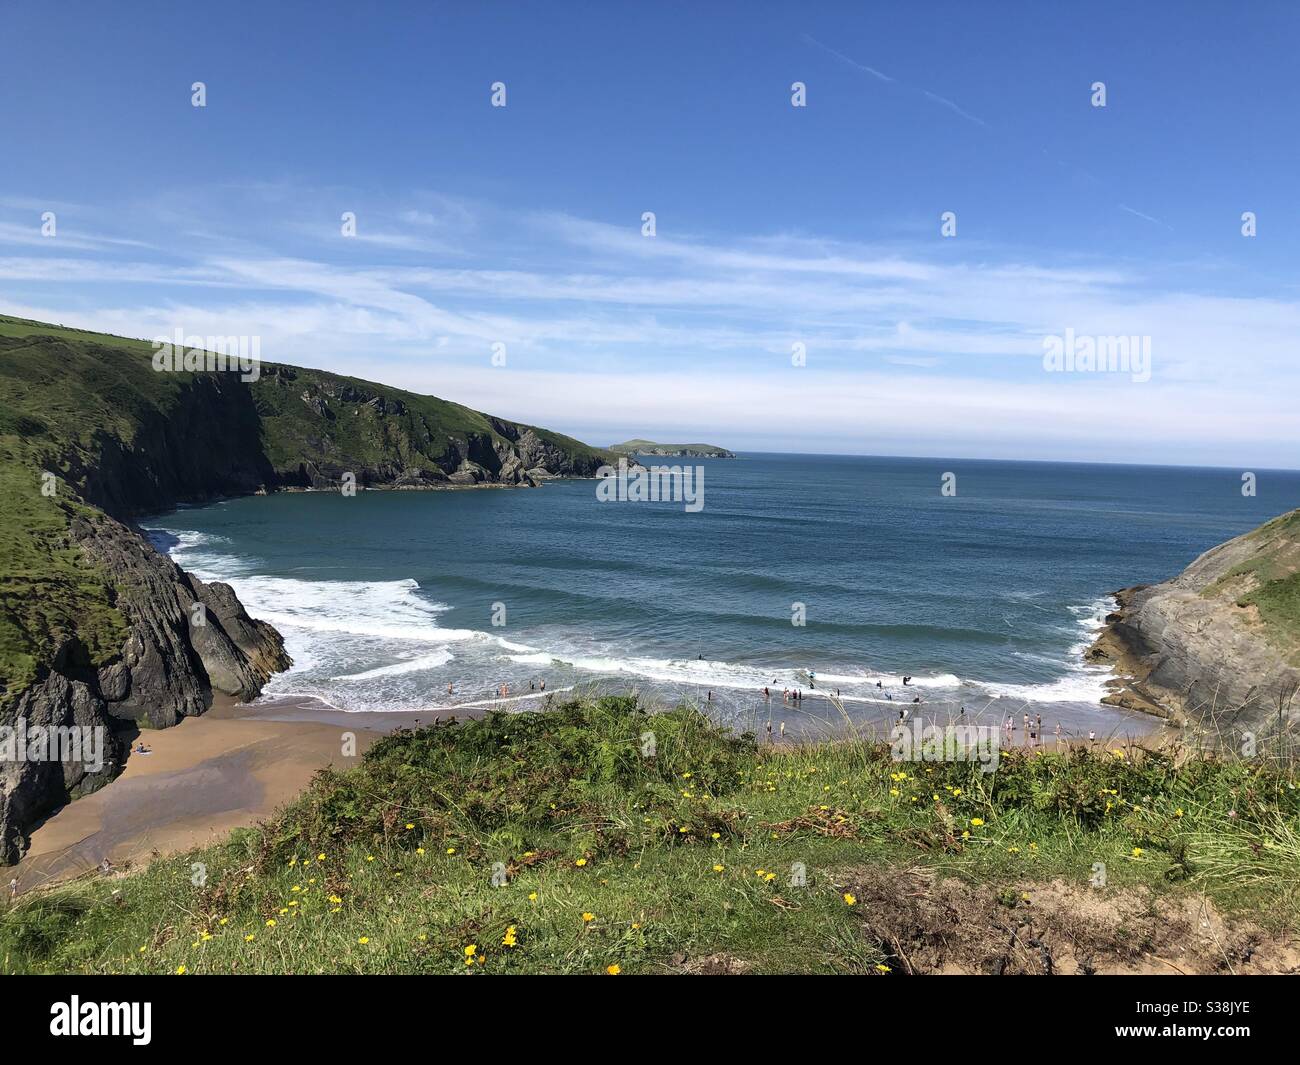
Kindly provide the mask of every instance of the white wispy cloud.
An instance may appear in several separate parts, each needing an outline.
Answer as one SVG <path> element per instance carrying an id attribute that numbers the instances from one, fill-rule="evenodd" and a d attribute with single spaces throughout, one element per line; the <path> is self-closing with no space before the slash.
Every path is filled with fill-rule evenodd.
<path id="1" fill-rule="evenodd" d="M 809 234 L 640 236 L 639 218 L 622 227 L 557 212 L 512 211 L 425 194 L 365 209 L 366 227 L 386 241 L 326 236 L 337 202 L 357 197 L 275 187 L 248 194 L 272 207 L 239 227 L 203 211 L 201 192 L 160 205 L 155 232 L 31 243 L 29 230 L 0 230 L 0 310 L 145 338 L 174 331 L 262 336 L 265 357 L 380 380 L 596 439 L 651 431 L 703 437 L 724 433 L 739 446 L 1118 459 L 1132 461 L 1255 461 L 1285 466 L 1293 447 L 1300 304 L 1292 290 L 1248 299 L 1213 289 L 1214 274 L 1071 258 L 1043 262 L 1013 250 L 978 246 L 969 257 L 937 256 L 927 241 L 877 248 Z M 1121 375 L 1071 377 L 1043 372 L 1043 338 L 1071 329 L 1078 334 L 1152 337 L 1152 377 L 1143 385 Z M 507 366 L 491 366 L 491 344 L 508 346 Z M 1166 277 L 1197 278 L 1198 288 L 1171 286 Z M 796 343 L 807 351 L 807 366 L 790 364 Z M 167 241 L 176 232 L 208 235 Z"/>

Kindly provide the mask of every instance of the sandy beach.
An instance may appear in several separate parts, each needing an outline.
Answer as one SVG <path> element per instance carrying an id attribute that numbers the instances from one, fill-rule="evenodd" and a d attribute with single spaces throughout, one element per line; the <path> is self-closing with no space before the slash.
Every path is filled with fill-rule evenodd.
<path id="1" fill-rule="evenodd" d="M 439 716 L 435 710 L 425 714 L 348 714 L 308 699 L 281 699 L 255 705 L 237 705 L 226 698 L 201 717 L 190 718 L 169 729 L 144 731 L 133 745 L 142 741 L 150 753 L 131 753 L 122 774 L 105 787 L 56 811 L 32 832 L 30 847 L 20 863 L 6 872 L 5 883 L 16 879 L 19 892 L 89 872 L 107 859 L 118 870 L 216 841 L 233 829 L 254 825 L 297 796 L 320 768 L 348 768 L 379 737 L 398 728 L 428 724 Z M 344 737 L 355 735 L 354 756 L 344 756 Z"/>

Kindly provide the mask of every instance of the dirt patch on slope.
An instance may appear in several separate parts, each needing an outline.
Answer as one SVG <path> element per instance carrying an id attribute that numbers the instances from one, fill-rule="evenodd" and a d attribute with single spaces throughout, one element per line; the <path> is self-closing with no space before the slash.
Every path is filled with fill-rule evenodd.
<path id="1" fill-rule="evenodd" d="M 864 934 L 884 951 L 893 972 L 911 974 L 1267 974 L 1300 973 L 1300 944 L 1273 936 L 1247 921 L 1232 921 L 1220 916 L 1208 900 L 1198 896 L 1168 897 L 1137 889 L 1099 890 L 1061 882 L 1027 883 L 999 891 L 987 885 L 974 886 L 923 870 L 855 869 L 841 875 L 844 890 L 854 895 Z"/>

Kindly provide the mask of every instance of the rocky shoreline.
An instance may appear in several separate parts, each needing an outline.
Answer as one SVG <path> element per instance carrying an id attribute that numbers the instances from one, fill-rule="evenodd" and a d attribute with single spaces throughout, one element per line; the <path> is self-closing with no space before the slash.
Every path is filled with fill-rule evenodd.
<path id="1" fill-rule="evenodd" d="M 1118 607 L 1084 657 L 1091 663 L 1109 665 L 1116 674 L 1104 703 L 1160 716 L 1214 743 L 1238 744 L 1248 732 L 1253 741 L 1290 730 L 1300 718 L 1300 659 L 1293 633 L 1272 613 L 1260 612 L 1259 592 L 1282 588 L 1285 595 L 1300 558 L 1298 510 L 1205 552 L 1175 578 L 1155 585 L 1138 585 L 1115 592 Z"/>

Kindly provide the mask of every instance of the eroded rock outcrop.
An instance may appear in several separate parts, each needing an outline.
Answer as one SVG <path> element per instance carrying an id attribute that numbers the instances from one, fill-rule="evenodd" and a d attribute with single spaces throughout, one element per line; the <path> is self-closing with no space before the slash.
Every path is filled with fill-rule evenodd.
<path id="1" fill-rule="evenodd" d="M 1107 626 L 1087 655 L 1091 661 L 1111 664 L 1120 676 L 1107 703 L 1160 713 L 1232 743 L 1246 730 L 1265 737 L 1295 722 L 1300 715 L 1300 630 L 1294 621 L 1300 614 L 1300 511 L 1294 511 L 1204 553 L 1176 578 L 1157 585 L 1132 587 L 1117 593 L 1119 609 L 1107 618 Z"/>
<path id="2" fill-rule="evenodd" d="M 278 632 L 268 624 L 251 619 L 227 584 L 201 582 L 155 549 L 141 534 L 105 514 L 92 514 L 72 522 L 71 539 L 87 561 L 111 573 L 117 607 L 127 623 L 128 636 L 116 658 L 93 667 L 76 639 L 65 640 L 40 678 L 20 694 L 3 724 L 11 728 L 96 730 L 80 757 L 51 760 L 40 758 L 0 759 L 0 862 L 14 862 L 22 855 L 27 833 L 39 819 L 65 803 L 108 782 L 120 771 L 130 724 L 159 729 L 209 709 L 216 691 L 241 699 L 253 699 L 271 674 L 291 665 Z"/>

